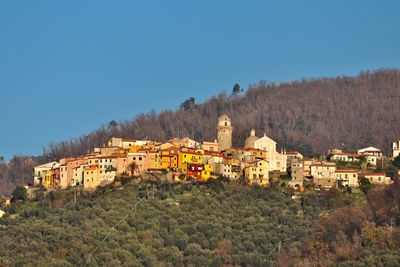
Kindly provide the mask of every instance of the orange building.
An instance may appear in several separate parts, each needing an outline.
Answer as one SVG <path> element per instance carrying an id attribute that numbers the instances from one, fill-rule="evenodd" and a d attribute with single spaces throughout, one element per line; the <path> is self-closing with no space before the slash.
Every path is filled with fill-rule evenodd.
<path id="1" fill-rule="evenodd" d="M 84 168 L 83 179 L 84 188 L 94 188 L 100 185 L 99 176 L 100 178 L 100 169 L 98 165 L 94 165 L 89 167 Z"/>
<path id="2" fill-rule="evenodd" d="M 129 172 L 129 167 L 128 156 L 122 155 L 118 157 L 117 158 L 117 176 L 119 176 L 123 174 L 124 173 L 128 174 Z"/>
<path id="3" fill-rule="evenodd" d="M 149 151 L 148 156 L 148 170 L 159 170 L 161 169 L 160 154 L 158 151 Z"/>
<path id="4" fill-rule="evenodd" d="M 147 152 L 142 150 L 137 152 L 132 153 L 128 153 L 127 160 L 128 167 L 131 175 L 138 175 L 143 173 L 147 171 L 148 167 L 148 153 L 145 153 Z M 134 173 L 132 173 L 132 169 L 131 171 L 130 166 L 134 161 L 136 164 L 136 168 L 134 171 Z"/>

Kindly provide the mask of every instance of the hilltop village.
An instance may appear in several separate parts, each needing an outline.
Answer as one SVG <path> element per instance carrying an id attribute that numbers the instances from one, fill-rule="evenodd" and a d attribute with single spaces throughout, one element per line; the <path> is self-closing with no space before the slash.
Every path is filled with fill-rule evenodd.
<path id="1" fill-rule="evenodd" d="M 241 181 L 251 185 L 267 186 L 276 178 L 285 178 L 287 185 L 300 190 L 305 186 L 326 189 L 338 186 L 354 188 L 358 187 L 361 178 L 365 178 L 372 184 L 379 184 L 383 185 L 392 183 L 392 179 L 386 176 L 386 172 L 377 172 L 375 167 L 384 162 L 385 158 L 381 149 L 370 147 L 359 149 L 356 154 L 344 153 L 338 149 L 328 150 L 328 159 L 314 158 L 305 159 L 299 152 L 282 150 L 277 152 L 277 143 L 265 134 L 261 137 L 257 137 L 254 128 L 250 133 L 243 148 L 232 147 L 232 133 L 233 129 L 230 118 L 225 114 L 219 117 L 217 129 L 217 139 L 212 142 L 206 142 L 200 143 L 188 138 L 175 138 L 165 142 L 161 142 L 146 140 L 135 140 L 112 137 L 107 144 L 100 148 L 95 148 L 91 153 L 74 158 L 65 158 L 57 162 L 52 162 L 41 165 L 34 168 L 34 186 L 42 185 L 46 188 L 66 188 L 70 186 L 81 186 L 87 189 L 109 184 L 122 177 L 128 177 L 146 175 L 154 175 L 161 172 L 170 175 L 172 181 L 206 181 L 211 178 L 224 177 L 233 181 Z M 400 142 L 393 142 L 393 157 L 398 156 L 400 152 Z"/>

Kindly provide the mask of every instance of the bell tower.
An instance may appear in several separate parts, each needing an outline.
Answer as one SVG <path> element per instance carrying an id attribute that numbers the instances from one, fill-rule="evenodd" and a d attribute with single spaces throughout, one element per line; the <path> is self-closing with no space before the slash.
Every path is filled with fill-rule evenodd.
<path id="1" fill-rule="evenodd" d="M 225 114 L 221 115 L 218 120 L 217 132 L 217 136 L 219 148 L 220 151 L 227 149 L 232 147 L 232 134 L 233 128 L 231 125 L 231 121 L 229 117 Z"/>

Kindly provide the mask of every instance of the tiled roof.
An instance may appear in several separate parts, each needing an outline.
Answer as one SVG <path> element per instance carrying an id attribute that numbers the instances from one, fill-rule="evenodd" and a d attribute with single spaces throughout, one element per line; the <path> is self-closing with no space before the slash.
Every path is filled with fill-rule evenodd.
<path id="1" fill-rule="evenodd" d="M 338 169 L 340 170 L 336 170 L 335 173 L 358 173 L 358 170 L 354 169 Z"/>
<path id="2" fill-rule="evenodd" d="M 365 176 L 384 176 L 387 174 L 383 173 L 365 173 Z"/>

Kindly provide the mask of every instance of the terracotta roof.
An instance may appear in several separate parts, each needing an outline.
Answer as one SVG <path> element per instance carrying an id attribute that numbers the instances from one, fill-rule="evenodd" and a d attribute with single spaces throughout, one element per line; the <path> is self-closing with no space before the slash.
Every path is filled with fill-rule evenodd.
<path id="1" fill-rule="evenodd" d="M 335 173 L 358 173 L 358 170 L 354 169 L 338 169 L 340 170 L 336 170 Z"/>
<path id="2" fill-rule="evenodd" d="M 211 155 L 213 155 L 223 157 L 223 153 L 221 153 L 214 151 L 204 150 L 204 154 Z"/>
<path id="3" fill-rule="evenodd" d="M 360 157 L 363 155 L 359 154 L 345 153 L 335 153 L 332 155 L 343 155 L 355 157 Z"/>
<path id="4" fill-rule="evenodd" d="M 181 151 L 182 154 L 188 154 L 202 156 L 202 154 L 200 153 L 191 152 L 187 151 Z"/>
<path id="5" fill-rule="evenodd" d="M 106 156 L 96 157 L 98 159 L 103 159 L 114 158 L 118 158 L 118 156 L 114 155 L 110 156 Z"/>
<path id="6" fill-rule="evenodd" d="M 246 149 L 245 148 L 231 147 L 231 149 L 239 150 L 243 150 L 246 151 Z M 224 149 L 226 150 L 222 150 L 225 151 L 229 149 Z"/>
<path id="7" fill-rule="evenodd" d="M 270 162 L 264 159 L 259 159 L 261 160 L 257 160 L 253 161 L 247 163 L 251 164 L 256 163 L 261 161 L 265 161 L 269 163 Z"/>
<path id="8" fill-rule="evenodd" d="M 296 151 L 294 152 L 286 152 L 286 154 L 300 154 L 300 153 Z"/>
<path id="9" fill-rule="evenodd" d="M 311 167 L 313 166 L 324 167 L 336 167 L 336 165 L 334 164 L 312 164 Z"/>
<path id="10" fill-rule="evenodd" d="M 95 170 L 99 167 L 96 165 L 94 166 L 87 167 L 83 170 Z"/>

